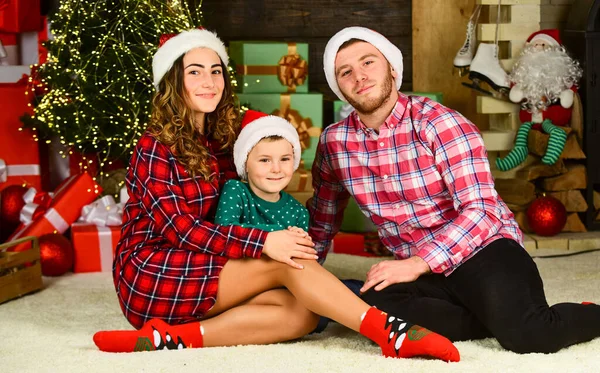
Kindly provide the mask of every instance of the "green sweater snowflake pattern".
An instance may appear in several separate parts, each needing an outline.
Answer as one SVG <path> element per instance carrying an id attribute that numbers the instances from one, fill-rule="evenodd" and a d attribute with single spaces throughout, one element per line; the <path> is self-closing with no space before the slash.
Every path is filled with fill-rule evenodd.
<path id="1" fill-rule="evenodd" d="M 215 223 L 221 225 L 237 225 L 250 228 L 255 228 L 270 232 L 287 229 L 288 226 L 295 226 L 308 231 L 308 226 L 309 216 L 306 208 L 289 194 L 283 191 L 281 193 L 281 198 L 276 202 L 265 201 L 252 192 L 248 184 L 237 180 L 229 180 L 223 187 L 216 214 Z"/>

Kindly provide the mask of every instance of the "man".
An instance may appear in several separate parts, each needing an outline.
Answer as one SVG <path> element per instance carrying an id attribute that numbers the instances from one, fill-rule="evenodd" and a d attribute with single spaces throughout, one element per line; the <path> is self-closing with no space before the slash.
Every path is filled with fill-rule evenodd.
<path id="1" fill-rule="evenodd" d="M 324 69 L 329 86 L 340 99 L 352 104 L 355 109 L 351 116 L 323 130 L 312 171 L 315 193 L 309 207 L 311 219 L 309 232 L 323 261 L 330 242 L 339 229 L 343 212 L 350 196 L 354 197 L 361 209 L 376 225 L 383 243 L 393 252 L 396 260 L 383 261 L 370 269 L 361 292 L 367 302 L 387 312 L 395 312 L 455 341 L 496 336 L 502 346 L 517 353 L 554 352 L 566 346 L 600 337 L 600 305 L 562 304 L 549 307 L 545 298 L 542 282 L 535 264 L 522 246 L 522 234 L 511 212 L 495 191 L 484 144 L 477 128 L 460 114 L 426 98 L 399 94 L 402 76 L 402 55 L 399 49 L 377 32 L 361 27 L 350 27 L 340 31 L 329 40 L 324 53 Z"/>

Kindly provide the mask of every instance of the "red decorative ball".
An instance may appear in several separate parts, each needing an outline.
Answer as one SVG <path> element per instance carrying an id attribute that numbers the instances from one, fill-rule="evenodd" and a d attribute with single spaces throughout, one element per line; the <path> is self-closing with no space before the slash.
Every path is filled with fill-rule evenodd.
<path id="1" fill-rule="evenodd" d="M 71 270 L 73 266 L 73 250 L 71 242 L 67 238 L 60 234 L 46 234 L 39 237 L 39 242 L 41 262 L 42 272 L 43 276 L 59 276 Z"/>
<path id="2" fill-rule="evenodd" d="M 567 212 L 565 206 L 556 198 L 549 196 L 545 196 L 535 199 L 530 205 L 527 210 L 527 220 L 529 228 L 536 234 L 542 236 L 552 236 L 558 234 L 564 228 L 567 218 Z"/>
<path id="3" fill-rule="evenodd" d="M 8 224 L 18 224 L 20 212 L 25 204 L 23 197 L 27 190 L 28 189 L 20 185 L 9 185 L 0 192 L 0 222 Z"/>

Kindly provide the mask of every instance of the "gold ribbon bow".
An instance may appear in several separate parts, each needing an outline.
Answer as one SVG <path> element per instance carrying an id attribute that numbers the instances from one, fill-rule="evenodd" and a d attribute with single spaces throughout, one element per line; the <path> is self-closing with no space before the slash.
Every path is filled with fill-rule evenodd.
<path id="1" fill-rule="evenodd" d="M 307 61 L 302 59 L 300 55 L 296 54 L 289 54 L 282 57 L 281 58 L 278 63 L 278 71 L 277 75 L 280 82 L 295 92 L 296 86 L 303 85 L 308 73 L 308 65 Z"/>
<path id="2" fill-rule="evenodd" d="M 291 103 L 291 98 L 289 94 L 280 94 L 280 108 L 275 110 L 270 114 L 284 118 L 292 124 L 298 133 L 302 151 L 310 147 L 310 136 L 319 136 L 321 132 L 321 128 L 313 127 L 311 118 L 303 118 L 297 110 L 291 108 L 290 101 Z"/>

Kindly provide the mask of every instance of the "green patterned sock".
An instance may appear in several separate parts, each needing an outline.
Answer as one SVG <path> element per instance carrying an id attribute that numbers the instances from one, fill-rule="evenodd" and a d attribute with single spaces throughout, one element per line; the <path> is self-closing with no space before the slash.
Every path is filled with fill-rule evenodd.
<path id="1" fill-rule="evenodd" d="M 549 119 L 545 119 L 542 124 L 543 131 L 549 134 L 548 144 L 545 155 L 541 160 L 543 164 L 551 165 L 555 164 L 563 150 L 566 143 L 567 135 L 565 131 L 559 127 L 553 125 Z"/>
<path id="2" fill-rule="evenodd" d="M 527 158 L 528 152 L 527 141 L 528 135 L 532 125 L 532 122 L 522 123 L 517 133 L 515 142 L 515 146 L 509 153 L 505 158 L 496 158 L 496 166 L 499 170 L 503 171 L 507 171 L 515 167 L 523 162 Z"/>

